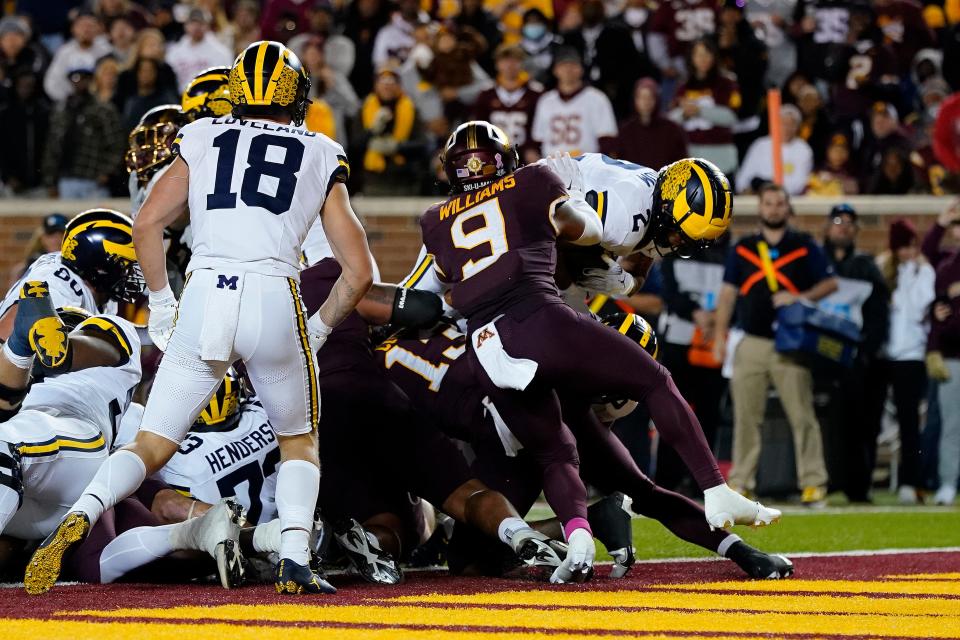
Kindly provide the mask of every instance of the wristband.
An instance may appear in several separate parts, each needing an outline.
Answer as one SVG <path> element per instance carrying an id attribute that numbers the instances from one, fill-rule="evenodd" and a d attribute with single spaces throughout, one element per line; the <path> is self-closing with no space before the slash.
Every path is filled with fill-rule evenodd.
<path id="1" fill-rule="evenodd" d="M 160 306 L 176 302 L 175 301 L 175 296 L 168 282 L 164 288 L 159 291 L 148 290 L 149 303 L 154 306 Z"/>
<path id="2" fill-rule="evenodd" d="M 575 517 L 568 521 L 564 526 L 564 534 L 566 539 L 568 540 L 575 529 L 585 529 L 592 537 L 592 532 L 589 523 L 585 518 Z"/>

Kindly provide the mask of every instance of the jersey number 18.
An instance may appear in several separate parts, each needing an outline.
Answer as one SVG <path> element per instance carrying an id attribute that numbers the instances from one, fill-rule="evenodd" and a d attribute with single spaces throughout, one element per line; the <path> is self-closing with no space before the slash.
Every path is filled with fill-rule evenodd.
<path id="1" fill-rule="evenodd" d="M 245 205 L 266 209 L 276 216 L 287 212 L 290 208 L 297 183 L 297 174 L 300 170 L 305 148 L 301 140 L 270 134 L 260 134 L 251 139 L 239 196 Z M 213 194 L 207 194 L 207 210 L 236 208 L 238 194 L 231 190 L 238 143 L 241 131 L 233 128 L 214 138 L 213 145 L 219 150 Z M 259 191 L 262 176 L 276 178 L 276 194 L 272 195 Z M 285 152 L 283 162 L 276 162 L 265 159 L 270 146 L 282 148 Z"/>

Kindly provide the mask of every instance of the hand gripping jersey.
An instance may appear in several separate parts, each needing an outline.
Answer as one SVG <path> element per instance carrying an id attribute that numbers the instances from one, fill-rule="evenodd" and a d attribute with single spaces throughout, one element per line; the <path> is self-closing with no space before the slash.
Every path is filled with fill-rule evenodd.
<path id="1" fill-rule="evenodd" d="M 586 201 L 597 211 L 603 226 L 603 233 L 600 245 L 608 251 L 619 256 L 627 256 L 639 251 L 654 258 L 658 255 L 650 242 L 645 242 L 652 210 L 657 171 L 640 165 L 610 158 L 602 154 L 591 153 L 576 157 L 581 172 Z"/>
<path id="2" fill-rule="evenodd" d="M 268 421 L 266 413 L 255 399 L 245 402 L 240 409 L 240 419 L 231 430 L 200 432 L 192 431 L 181 444 L 177 452 L 157 476 L 172 487 L 206 503 L 214 504 L 224 497 L 235 496 L 247 512 L 247 521 L 253 524 L 261 524 L 276 518 L 275 491 L 280 452 L 275 434 Z"/>
<path id="3" fill-rule="evenodd" d="M 31 264 L 25 273 L 7 292 L 0 306 L 0 318 L 19 300 L 19 292 L 22 284 L 27 281 L 44 281 L 48 283 L 53 304 L 57 308 L 68 306 L 81 308 L 92 314 L 104 313 L 109 314 L 116 314 L 117 306 L 116 302 L 111 300 L 105 303 L 102 310 L 97 304 L 93 291 L 83 279 L 62 263 L 60 252 L 53 252 L 41 256 Z"/>
<path id="4" fill-rule="evenodd" d="M 350 171 L 342 146 L 323 135 L 311 132 L 304 128 L 265 121 L 223 117 L 200 119 L 183 127 L 173 146 L 190 168 L 189 208 L 193 240 L 193 255 L 188 271 L 203 268 L 223 268 L 226 264 L 243 271 L 295 278 L 299 276 L 301 247 L 309 229 L 317 218 L 327 196 L 336 182 L 345 182 Z"/>
<path id="5" fill-rule="evenodd" d="M 528 165 L 482 189 L 452 196 L 445 202 L 433 205 L 421 218 L 421 227 L 426 251 L 434 257 L 434 266 L 441 281 L 451 289 L 453 307 L 472 321 L 488 321 L 510 308 L 521 315 L 546 303 L 562 303 L 553 278 L 556 264 L 556 247 L 557 231 L 552 220 L 556 207 L 569 197 L 559 177 L 543 165 Z"/>

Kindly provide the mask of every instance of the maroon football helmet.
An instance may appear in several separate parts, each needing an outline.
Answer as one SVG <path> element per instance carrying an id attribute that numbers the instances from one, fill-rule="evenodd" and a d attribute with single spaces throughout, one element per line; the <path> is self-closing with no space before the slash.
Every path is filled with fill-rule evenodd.
<path id="1" fill-rule="evenodd" d="M 481 188 L 515 171 L 519 163 L 519 157 L 515 147 L 511 144 L 507 135 L 498 127 L 486 121 L 470 121 L 459 126 L 448 138 L 441 157 L 442 164 L 453 193 L 459 193 Z"/>

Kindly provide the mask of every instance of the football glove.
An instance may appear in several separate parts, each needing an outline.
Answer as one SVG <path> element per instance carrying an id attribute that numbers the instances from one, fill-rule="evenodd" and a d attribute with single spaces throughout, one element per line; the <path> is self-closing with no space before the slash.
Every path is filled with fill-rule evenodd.
<path id="1" fill-rule="evenodd" d="M 563 183 L 568 192 L 574 192 L 582 195 L 584 186 L 579 163 L 572 158 L 568 152 L 557 156 L 549 156 L 543 160 L 544 164 L 556 173 Z"/>
<path id="2" fill-rule="evenodd" d="M 634 277 L 620 266 L 614 259 L 607 255 L 601 256 L 608 267 L 606 269 L 598 268 L 586 268 L 575 281 L 580 287 L 591 292 L 604 294 L 616 297 L 628 297 L 634 293 L 637 287 L 637 283 Z"/>
<path id="3" fill-rule="evenodd" d="M 595 554 L 595 546 L 593 536 L 586 528 L 576 528 L 568 537 L 568 550 L 566 558 L 562 563 L 553 573 L 550 579 L 550 583 L 581 583 L 589 580 L 593 572 L 593 565 Z"/>
<path id="4" fill-rule="evenodd" d="M 152 341 L 161 351 L 165 351 L 174 329 L 177 309 L 177 301 L 169 284 L 162 290 L 157 292 L 149 291 L 148 305 L 149 311 L 148 332 Z"/>

